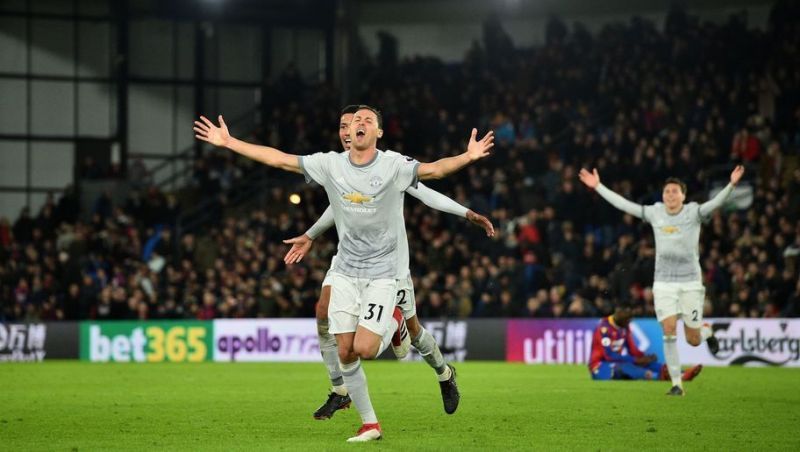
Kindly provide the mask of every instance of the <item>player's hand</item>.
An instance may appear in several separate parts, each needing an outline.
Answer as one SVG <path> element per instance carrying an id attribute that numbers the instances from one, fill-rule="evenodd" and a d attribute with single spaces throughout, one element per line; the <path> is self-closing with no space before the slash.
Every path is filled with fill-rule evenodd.
<path id="1" fill-rule="evenodd" d="M 313 240 L 308 235 L 304 234 L 303 235 L 286 240 L 282 243 L 293 245 L 292 246 L 285 256 L 284 261 L 286 265 L 290 265 L 298 263 L 307 255 L 313 244 Z"/>
<path id="2" fill-rule="evenodd" d="M 468 210 L 466 216 L 469 221 L 479 226 L 484 229 L 488 237 L 493 237 L 495 233 L 494 228 L 491 222 L 488 218 L 477 213 L 471 210 Z"/>
<path id="3" fill-rule="evenodd" d="M 223 116 L 219 114 L 219 118 L 220 127 L 215 126 L 209 119 L 203 116 L 200 116 L 201 121 L 194 121 L 194 125 L 193 129 L 196 133 L 195 138 L 209 143 L 216 146 L 225 147 L 229 142 L 231 138 L 227 126 L 224 121 Z"/>
<path id="4" fill-rule="evenodd" d="M 737 165 L 734 169 L 731 174 L 730 179 L 731 184 L 736 185 L 741 179 L 743 175 L 745 170 L 743 166 L 741 165 Z"/>
<path id="5" fill-rule="evenodd" d="M 584 184 L 590 188 L 595 189 L 600 183 L 600 177 L 598 171 L 594 168 L 592 173 L 582 168 L 579 174 L 579 178 Z"/>
<path id="6" fill-rule="evenodd" d="M 470 161 L 475 161 L 490 155 L 489 151 L 494 145 L 494 135 L 493 131 L 489 131 L 480 141 L 476 140 L 477 134 L 477 129 L 473 128 L 470 139 L 468 143 L 467 151 L 466 153 Z"/>

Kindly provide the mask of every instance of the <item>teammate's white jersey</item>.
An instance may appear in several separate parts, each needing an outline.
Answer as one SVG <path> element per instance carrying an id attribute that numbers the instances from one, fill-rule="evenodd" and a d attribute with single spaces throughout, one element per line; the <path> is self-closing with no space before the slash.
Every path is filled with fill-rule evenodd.
<path id="1" fill-rule="evenodd" d="M 615 207 L 631 215 L 638 217 L 652 225 L 656 243 L 656 258 L 654 282 L 701 282 L 702 278 L 699 260 L 699 241 L 701 224 L 706 221 L 713 211 L 720 207 L 733 190 L 733 185 L 729 184 L 712 199 L 700 205 L 694 202 L 683 205 L 681 210 L 675 214 L 668 214 L 665 204 L 642 205 L 629 201 L 603 185 L 599 183 L 595 191 Z"/>
<path id="2" fill-rule="evenodd" d="M 656 242 L 655 272 L 654 281 L 665 282 L 682 282 L 701 281 L 702 277 L 699 259 L 699 241 L 702 223 L 705 219 L 701 217 L 699 204 L 692 202 L 684 205 L 682 209 L 676 214 L 668 214 L 664 203 L 643 206 L 643 220 L 651 224 Z"/>
<path id="3" fill-rule="evenodd" d="M 339 153 L 331 152 L 299 157 L 300 165 L 308 181 L 315 181 L 325 188 L 333 213 L 339 241 L 336 260 L 332 270 L 348 276 L 373 279 L 386 278 L 399 279 L 407 276 L 409 265 L 408 245 L 403 214 L 404 190 L 417 184 L 417 160 L 398 154 L 377 150 L 374 160 L 363 165 L 354 165 L 349 158 L 349 152 Z"/>

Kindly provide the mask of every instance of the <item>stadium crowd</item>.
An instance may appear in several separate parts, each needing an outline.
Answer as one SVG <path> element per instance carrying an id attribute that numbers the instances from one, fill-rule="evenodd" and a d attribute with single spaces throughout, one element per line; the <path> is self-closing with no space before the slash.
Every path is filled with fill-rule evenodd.
<path id="1" fill-rule="evenodd" d="M 725 24 L 705 23 L 677 9 L 670 12 L 662 31 L 644 19 L 608 26 L 594 36 L 578 24 L 571 32 L 558 18 L 550 21 L 543 46 L 517 50 L 496 20 L 486 21 L 483 42 L 474 44 L 461 64 L 447 64 L 426 57 L 398 61 L 389 47 L 361 69 L 366 88 L 359 100 L 383 109 L 385 135 L 379 145 L 426 161 L 459 152 L 473 126 L 496 131 L 496 155 L 469 168 L 447 183 L 429 185 L 493 220 L 498 234 L 491 239 L 464 220 L 433 211 L 414 199 L 406 201 L 406 220 L 420 317 L 586 317 L 608 314 L 618 298 L 633 302 L 635 315 L 652 316 L 653 238 L 650 226 L 619 212 L 577 182 L 578 169 L 597 167 L 606 186 L 641 204 L 659 201 L 663 179 L 674 175 L 688 184 L 687 201 L 709 199 L 711 190 L 724 184 L 735 163 L 746 164 L 745 185 L 729 208 L 716 212 L 701 236 L 701 261 L 707 293 L 706 316 L 757 317 L 800 316 L 800 57 L 800 13 L 786 2 L 776 3 L 766 32 L 748 28 L 744 16 L 734 16 Z M 58 201 L 51 197 L 36 216 L 26 210 L 13 222 L 0 220 L 0 320 L 268 317 L 313 316 L 319 288 L 336 247 L 332 230 L 317 241 L 305 261 L 288 269 L 281 260 L 288 247 L 280 241 L 303 233 L 321 214 L 328 202 L 322 190 L 285 177 L 245 206 L 224 208 L 225 215 L 199 232 L 175 234 L 182 203 L 176 195 L 145 186 L 134 190 L 126 203 L 117 206 L 106 196 L 99 197 L 87 222 L 78 215 L 78 196 L 69 188 Z M 337 149 L 338 95 L 328 86 L 309 85 L 290 71 L 273 86 L 276 94 L 264 106 L 269 118 L 249 138 L 299 153 Z M 264 170 L 231 154 L 212 150 L 195 161 L 192 186 L 196 197 L 226 197 L 250 173 Z M 303 201 L 295 206 L 287 198 L 296 191 Z"/>

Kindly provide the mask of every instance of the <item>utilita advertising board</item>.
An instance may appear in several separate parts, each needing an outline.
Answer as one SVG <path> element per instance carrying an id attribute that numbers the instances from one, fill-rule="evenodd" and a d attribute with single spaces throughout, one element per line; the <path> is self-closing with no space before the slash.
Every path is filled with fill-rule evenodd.
<path id="1" fill-rule="evenodd" d="M 600 319 L 536 319 L 534 320 L 509 320 L 507 324 L 507 340 L 506 357 L 507 361 L 534 364 L 587 364 L 590 356 L 593 333 Z M 654 353 L 663 359 L 663 343 L 660 325 L 654 319 L 642 319 L 633 321 L 630 328 L 639 348 L 646 353 Z"/>

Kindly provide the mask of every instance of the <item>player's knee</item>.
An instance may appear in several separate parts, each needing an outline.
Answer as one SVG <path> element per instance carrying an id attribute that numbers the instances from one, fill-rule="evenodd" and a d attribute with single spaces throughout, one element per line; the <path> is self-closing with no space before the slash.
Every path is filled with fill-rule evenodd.
<path id="1" fill-rule="evenodd" d="M 693 346 L 699 346 L 702 342 L 700 335 L 699 334 L 687 334 L 686 339 L 689 344 Z"/>
<path id="2" fill-rule="evenodd" d="M 352 350 L 342 349 L 340 348 L 338 351 L 339 361 L 346 364 L 351 363 L 355 361 L 359 358 L 357 354 Z"/>
<path id="3" fill-rule="evenodd" d="M 354 344 L 354 351 L 357 356 L 361 359 L 368 360 L 375 359 L 377 352 L 376 347 L 372 346 L 372 344 L 363 343 Z"/>
<path id="4" fill-rule="evenodd" d="M 677 329 L 675 324 L 670 324 L 666 323 L 668 324 L 662 324 L 662 328 L 664 336 L 675 336 L 677 332 Z"/>

